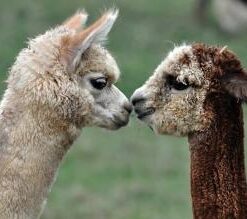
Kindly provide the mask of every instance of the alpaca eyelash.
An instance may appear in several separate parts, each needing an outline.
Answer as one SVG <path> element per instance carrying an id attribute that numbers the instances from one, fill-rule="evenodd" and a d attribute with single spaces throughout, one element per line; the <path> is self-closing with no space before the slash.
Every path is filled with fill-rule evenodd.
<path id="1" fill-rule="evenodd" d="M 168 75 L 166 78 L 166 84 L 168 84 L 168 86 L 172 89 L 174 89 L 180 91 L 184 90 L 190 87 L 190 85 L 187 79 L 185 83 L 179 82 L 178 83 L 177 78 L 171 75 Z"/>
<path id="2" fill-rule="evenodd" d="M 107 78 L 105 77 L 97 77 L 99 78 L 90 79 L 90 82 L 93 87 L 98 90 L 101 90 L 107 86 L 108 82 Z"/>

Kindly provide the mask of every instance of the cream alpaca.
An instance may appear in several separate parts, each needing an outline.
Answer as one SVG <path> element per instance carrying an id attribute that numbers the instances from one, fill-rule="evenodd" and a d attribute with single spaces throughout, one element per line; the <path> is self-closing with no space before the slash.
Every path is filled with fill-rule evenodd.
<path id="1" fill-rule="evenodd" d="M 78 12 L 63 24 L 30 41 L 28 47 L 22 50 L 11 70 L 8 80 L 8 86 L 0 106 L 0 211 L 0 219 L 7 219 L 17 218 L 22 219 L 35 218 L 39 217 L 61 161 L 73 142 L 80 133 L 80 129 L 86 126 L 97 126 L 109 129 L 117 129 L 127 124 L 131 107 L 127 99 L 114 85 L 120 74 L 118 67 L 114 59 L 107 50 L 103 48 L 101 44 L 105 40 L 117 17 L 118 12 L 113 10 L 107 12 L 94 24 L 83 30 L 82 26 L 86 21 L 88 15 L 84 12 Z"/>

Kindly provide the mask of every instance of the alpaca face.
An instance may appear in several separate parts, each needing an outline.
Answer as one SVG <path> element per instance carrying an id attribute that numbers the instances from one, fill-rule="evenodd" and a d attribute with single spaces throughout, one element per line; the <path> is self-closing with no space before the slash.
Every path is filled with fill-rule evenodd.
<path id="1" fill-rule="evenodd" d="M 112 56 L 109 53 L 109 52 L 102 47 L 98 45 L 94 45 L 84 54 L 83 59 L 78 70 L 79 74 L 78 78 L 79 82 L 83 89 L 87 90 L 88 96 L 92 102 L 90 105 L 90 111 L 87 117 L 87 125 L 94 125 L 105 128 L 112 129 L 116 129 L 127 124 L 129 119 L 129 115 L 132 109 L 132 108 L 128 100 L 125 96 L 114 84 L 119 78 L 120 72 L 116 63 Z"/>
<path id="2" fill-rule="evenodd" d="M 203 73 L 198 64 L 196 58 L 193 54 L 191 46 L 183 46 L 174 49 L 162 63 L 157 68 L 154 73 L 150 78 L 143 86 L 136 90 L 132 97 L 132 101 L 135 106 L 135 110 L 138 115 L 138 118 L 144 121 L 156 131 L 161 134 L 167 134 L 184 135 L 191 131 L 200 129 L 204 126 L 203 117 L 204 112 L 203 107 L 203 103 L 205 99 L 207 90 L 207 82 L 204 77 Z"/>
<path id="3" fill-rule="evenodd" d="M 214 106 L 210 105 L 207 100 L 210 94 L 221 93 L 229 93 L 234 94 L 227 87 L 223 78 L 226 75 L 238 75 L 243 74 L 240 63 L 232 53 L 223 48 L 210 47 L 200 44 L 193 45 L 185 45 L 174 49 L 157 68 L 152 76 L 146 82 L 143 86 L 136 90 L 131 98 L 131 100 L 139 119 L 145 122 L 158 133 L 163 134 L 186 135 L 192 132 L 205 130 L 210 125 L 214 117 Z"/>
<path id="4" fill-rule="evenodd" d="M 25 101 L 21 101 L 29 108 L 42 109 L 46 108 L 49 115 L 75 124 L 80 127 L 85 126 L 97 126 L 109 129 L 117 129 L 127 124 L 132 107 L 125 96 L 114 84 L 119 78 L 120 72 L 115 60 L 106 49 L 102 46 L 102 42 L 106 37 L 117 17 L 117 11 L 109 11 L 98 20 L 94 24 L 83 30 L 82 24 L 85 23 L 87 16 L 84 12 L 77 13 L 63 24 L 30 41 L 28 48 L 21 51 L 11 71 L 8 81 L 8 93 L 17 93 L 15 94 Z"/>

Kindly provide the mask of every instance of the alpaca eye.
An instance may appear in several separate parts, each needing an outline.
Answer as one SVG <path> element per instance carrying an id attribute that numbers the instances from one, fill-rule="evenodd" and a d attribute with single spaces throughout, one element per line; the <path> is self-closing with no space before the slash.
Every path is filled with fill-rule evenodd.
<path id="1" fill-rule="evenodd" d="M 103 77 L 95 79 L 91 79 L 90 81 L 91 85 L 96 89 L 98 90 L 102 90 L 105 86 L 106 88 L 107 83 L 107 79 Z"/>
<path id="2" fill-rule="evenodd" d="M 168 87 L 175 89 L 175 90 L 179 90 L 179 91 L 187 89 L 190 85 L 189 84 L 187 80 L 185 83 L 179 82 L 176 80 L 176 78 L 170 75 L 168 77 L 167 75 L 167 80 L 166 80 L 168 85 L 170 86 Z"/>
<path id="3" fill-rule="evenodd" d="M 177 82 L 173 84 L 173 88 L 177 90 L 184 90 L 188 88 L 189 86 L 186 82 L 186 84 L 179 82 Z"/>

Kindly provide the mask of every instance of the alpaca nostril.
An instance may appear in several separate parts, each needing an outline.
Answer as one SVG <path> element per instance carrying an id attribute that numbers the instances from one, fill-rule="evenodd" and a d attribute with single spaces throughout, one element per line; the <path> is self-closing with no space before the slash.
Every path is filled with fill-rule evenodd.
<path id="1" fill-rule="evenodd" d="M 131 101 L 131 102 L 134 107 L 137 103 L 145 101 L 145 98 L 141 96 L 136 96 L 138 97 L 134 97 Z"/>
<path id="2" fill-rule="evenodd" d="M 124 109 L 130 114 L 132 112 L 133 108 L 131 104 L 129 103 L 125 103 L 123 106 Z"/>

